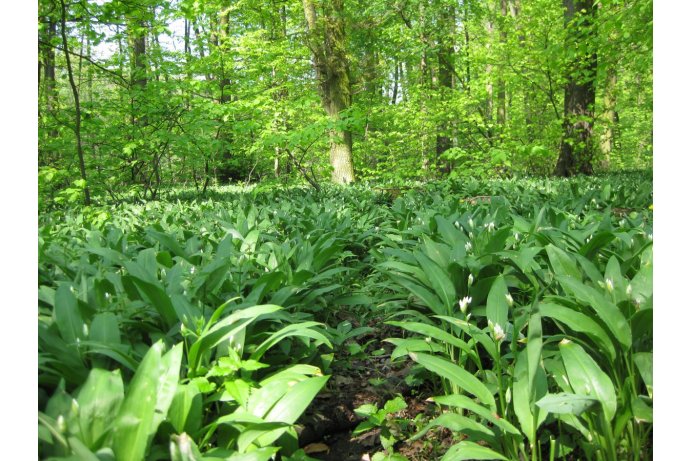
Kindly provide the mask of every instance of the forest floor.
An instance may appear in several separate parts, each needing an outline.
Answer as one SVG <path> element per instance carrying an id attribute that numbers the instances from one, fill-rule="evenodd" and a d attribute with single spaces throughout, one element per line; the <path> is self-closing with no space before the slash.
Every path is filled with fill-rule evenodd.
<path id="1" fill-rule="evenodd" d="M 367 346 L 356 358 L 348 357 L 348 351 L 337 351 L 337 359 L 333 366 L 333 374 L 326 389 L 318 395 L 303 416 L 299 440 L 300 444 L 311 457 L 326 461 L 370 461 L 375 453 L 382 452 L 381 427 L 376 427 L 357 434 L 356 428 L 365 418 L 357 415 L 355 409 L 371 403 L 382 409 L 387 400 L 400 396 L 405 400 L 406 408 L 388 415 L 385 426 L 397 435 L 415 433 L 415 428 L 411 421 L 426 422 L 438 415 L 436 405 L 425 400 L 434 395 L 434 390 L 426 384 L 420 387 L 412 387 L 405 382 L 410 375 L 410 365 L 391 365 L 390 355 L 394 346 L 384 340 L 401 333 L 399 329 L 380 323 L 378 319 L 372 319 L 365 325 L 360 325 L 356 318 L 348 319 L 354 327 L 367 326 L 373 328 L 373 332 L 359 337 L 358 343 Z M 414 441 L 402 440 L 394 444 L 395 452 L 405 456 L 411 461 L 421 461 L 433 459 L 453 444 L 452 432 L 442 428 L 434 437 L 434 444 L 428 438 Z"/>

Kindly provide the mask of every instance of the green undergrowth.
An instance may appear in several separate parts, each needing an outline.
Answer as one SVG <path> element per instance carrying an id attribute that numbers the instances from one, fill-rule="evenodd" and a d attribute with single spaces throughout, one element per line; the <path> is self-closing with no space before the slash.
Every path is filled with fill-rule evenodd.
<path id="1" fill-rule="evenodd" d="M 413 363 L 413 371 L 437 389 L 438 416 L 414 434 L 388 433 L 380 458 L 403 459 L 395 451 L 398 442 L 434 434 L 440 427 L 453 431 L 455 442 L 441 459 L 651 459 L 652 451 L 652 174 L 629 173 L 595 178 L 466 181 L 313 189 L 301 187 L 218 188 L 201 198 L 189 191 L 170 191 L 163 201 L 115 204 L 80 209 L 62 208 L 39 217 L 39 456 L 43 459 L 129 460 L 227 460 L 311 459 L 298 447 L 295 423 L 318 393 L 328 386 L 335 352 L 371 329 L 347 326 L 338 314 L 346 309 L 355 319 L 385 321 L 401 334 L 390 338 L 392 362 Z"/>

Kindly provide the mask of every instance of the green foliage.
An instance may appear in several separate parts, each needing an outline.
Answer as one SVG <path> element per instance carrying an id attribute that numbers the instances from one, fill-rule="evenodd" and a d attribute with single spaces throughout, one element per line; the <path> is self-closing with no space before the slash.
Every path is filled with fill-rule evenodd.
<path id="1" fill-rule="evenodd" d="M 499 2 L 404 2 L 393 7 L 386 2 L 347 2 L 344 6 L 345 54 L 351 82 L 349 107 L 334 121 L 325 116 L 305 35 L 305 15 L 301 3 L 278 5 L 269 1 L 206 2 L 149 0 L 135 4 L 119 2 L 67 4 L 66 34 L 81 101 L 81 134 L 88 186 L 95 203 L 159 198 L 172 188 L 189 187 L 205 192 L 214 184 L 262 182 L 272 178 L 282 183 L 326 180 L 331 175 L 328 157 L 330 130 L 347 130 L 352 134 L 355 170 L 358 179 L 390 183 L 448 177 L 461 179 L 548 175 L 554 170 L 562 136 L 564 85 L 573 71 L 568 64 L 584 47 L 566 41 L 561 3 L 541 0 L 502 12 Z M 596 171 L 649 168 L 652 156 L 652 0 L 602 2 L 595 19 L 598 70 L 586 78 L 595 82 L 596 95 L 594 144 L 611 138 L 611 153 L 599 148 L 593 163 Z M 60 37 L 59 10 L 49 0 L 40 0 L 38 20 L 40 79 L 39 94 L 39 197 L 41 210 L 80 204 L 84 184 L 73 183 L 81 174 L 75 155 L 75 108 L 70 87 L 59 77 L 67 67 Z M 136 51 L 134 38 L 144 37 L 144 49 Z"/>
<path id="2" fill-rule="evenodd" d="M 409 434 L 414 441 L 446 427 L 456 437 L 442 459 L 537 459 L 570 453 L 579 458 L 648 459 L 652 426 L 652 193 L 650 173 L 628 173 L 603 177 L 412 183 L 396 197 L 365 187 L 324 187 L 320 193 L 305 187 L 209 188 L 208 197 L 200 200 L 193 190 L 172 192 L 165 201 L 63 209 L 40 215 L 38 307 L 39 348 L 39 457 L 57 459 L 271 459 L 278 455 L 301 460 L 294 425 L 328 381 L 331 367 L 365 356 L 371 334 L 386 322 L 393 362 L 412 361 L 410 384 L 426 380 L 439 412 L 430 420 L 401 418 L 406 402 L 396 397 L 380 408 L 372 405 L 357 409 L 363 420 L 357 431 L 381 429 L 382 459 L 404 459 L 395 449 Z"/>

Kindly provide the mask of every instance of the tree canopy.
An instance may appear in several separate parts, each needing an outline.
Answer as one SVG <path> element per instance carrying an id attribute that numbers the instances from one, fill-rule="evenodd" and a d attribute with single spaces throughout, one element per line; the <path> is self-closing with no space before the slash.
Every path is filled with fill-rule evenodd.
<path id="1" fill-rule="evenodd" d="M 202 192 L 211 184 L 265 180 L 322 182 L 383 181 L 475 176 L 562 175 L 647 167 L 652 163 L 652 0 L 530 0 L 292 0 L 176 0 L 102 1 L 39 0 L 39 176 L 42 203 L 91 199 L 117 199 L 131 195 L 153 199 L 169 186 L 191 186 Z"/>

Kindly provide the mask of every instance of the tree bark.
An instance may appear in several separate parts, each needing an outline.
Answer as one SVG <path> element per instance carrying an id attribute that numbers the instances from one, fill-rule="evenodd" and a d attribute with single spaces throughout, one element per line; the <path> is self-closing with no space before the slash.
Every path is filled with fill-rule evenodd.
<path id="1" fill-rule="evenodd" d="M 438 54 L 439 76 L 439 89 L 441 93 L 442 101 L 446 101 L 450 99 L 454 86 L 454 76 L 455 70 L 453 66 L 453 61 L 454 47 L 453 38 L 455 35 L 455 11 L 453 6 L 448 6 L 442 9 L 440 16 L 441 34 L 439 38 L 439 50 Z M 442 122 L 438 127 L 438 133 L 436 139 L 437 166 L 442 173 L 449 173 L 451 168 L 450 164 L 442 162 L 441 155 L 453 146 L 449 134 L 450 128 L 448 123 Z"/>
<path id="2" fill-rule="evenodd" d="M 594 0 L 564 0 L 565 14 L 565 25 L 567 29 L 566 50 L 576 49 L 580 51 L 579 55 L 567 64 L 567 70 L 564 101 L 564 112 L 560 153 L 555 170 L 555 175 L 565 177 L 581 174 L 593 174 L 592 160 L 594 151 L 593 138 L 595 91 L 595 82 L 597 63 L 594 16 L 595 18 Z M 580 20 L 574 22 L 577 14 Z"/>
<path id="3" fill-rule="evenodd" d="M 316 73 L 323 108 L 334 123 L 340 122 L 342 112 L 351 106 L 351 92 L 345 43 L 345 23 L 343 15 L 343 0 L 325 0 L 320 3 L 322 14 L 318 18 L 314 0 L 303 0 L 303 8 L 307 24 L 307 43 L 312 53 L 313 63 Z M 332 182 L 339 184 L 348 184 L 355 180 L 352 158 L 352 136 L 350 130 L 334 128 L 330 130 L 330 163 L 332 167 Z"/>
<path id="4" fill-rule="evenodd" d="M 503 126 L 506 122 L 506 84 L 503 75 L 503 69 L 500 69 L 497 84 L 497 124 Z M 500 0 L 501 20 L 499 24 L 499 36 L 502 52 L 503 52 L 507 39 L 507 30 L 508 0 Z"/>
<path id="5" fill-rule="evenodd" d="M 61 32 L 63 48 L 65 57 L 69 80 L 75 103 L 75 126 L 74 130 L 76 138 L 76 149 L 79 163 L 81 178 L 85 183 L 84 188 L 84 193 L 85 205 L 89 206 L 91 204 L 90 191 L 88 185 L 82 144 L 81 135 L 81 112 L 79 94 L 74 78 L 70 55 L 68 49 L 68 44 L 66 28 L 66 6 L 64 0 L 60 0 L 61 10 Z"/>
<path id="6" fill-rule="evenodd" d="M 617 73 L 613 66 L 608 68 L 603 104 L 604 106 L 604 112 L 603 116 L 605 124 L 604 131 L 600 146 L 603 157 L 602 162 L 602 168 L 607 169 L 610 167 L 611 155 L 614 149 L 615 137 L 615 127 L 618 121 L 616 109 L 616 95 Z"/>
<path id="7" fill-rule="evenodd" d="M 227 2 L 223 2 L 223 10 L 219 13 L 218 32 L 212 35 L 212 40 L 219 55 L 221 67 L 218 77 L 220 96 L 219 100 L 222 105 L 230 102 L 232 100 L 230 90 L 231 81 L 225 60 L 226 47 L 230 34 L 230 8 Z M 221 163 L 218 169 L 218 178 L 221 183 L 229 183 L 233 178 L 233 172 L 230 166 L 232 155 L 230 145 L 232 141 L 232 131 L 222 122 L 219 139 L 221 140 Z"/>

